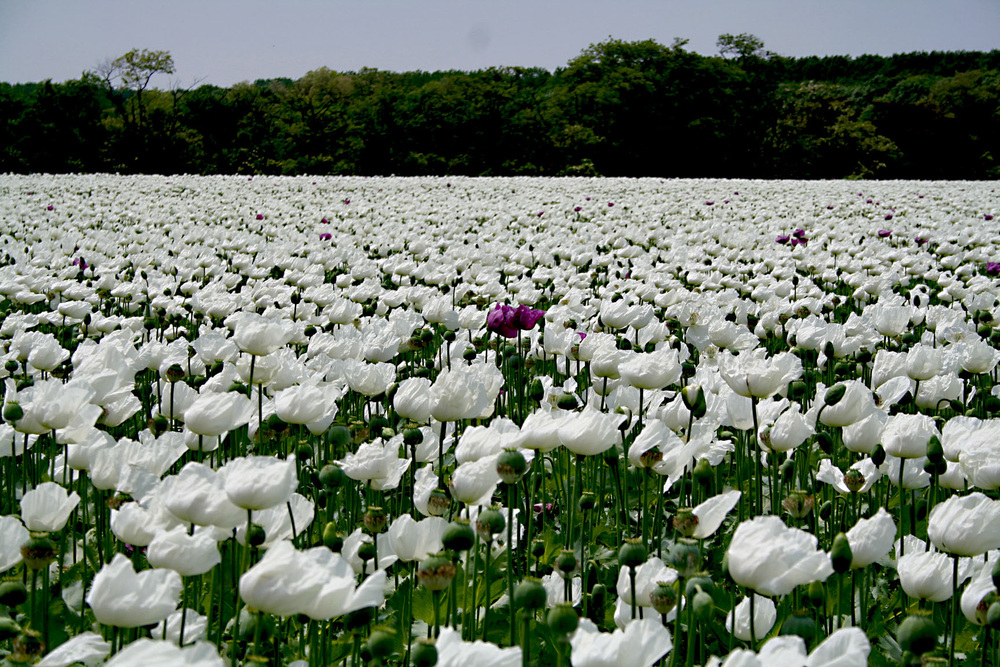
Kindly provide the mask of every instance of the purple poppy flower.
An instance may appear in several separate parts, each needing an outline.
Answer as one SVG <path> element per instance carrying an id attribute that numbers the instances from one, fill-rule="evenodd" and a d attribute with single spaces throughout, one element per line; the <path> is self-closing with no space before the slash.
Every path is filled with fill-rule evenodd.
<path id="1" fill-rule="evenodd" d="M 789 243 L 791 239 L 791 235 L 779 235 L 776 239 L 776 243 L 784 245 Z"/>
<path id="2" fill-rule="evenodd" d="M 808 238 L 804 237 L 793 237 L 791 240 L 791 246 L 795 246 L 799 245 L 806 246 L 808 242 Z"/>
<path id="3" fill-rule="evenodd" d="M 330 223 L 329 222 L 329 220 L 325 217 L 321 219 L 321 223 L 326 224 Z"/>
<path id="4" fill-rule="evenodd" d="M 510 306 L 498 303 L 487 315 L 487 326 L 489 330 L 497 333 L 506 338 L 513 338 L 517 337 L 518 329 L 514 322 L 516 309 Z"/>
<path id="5" fill-rule="evenodd" d="M 988 262 L 986 266 L 986 275 L 1000 275 L 1000 263 L 994 262 Z"/>
<path id="6" fill-rule="evenodd" d="M 257 214 L 256 215 L 256 220 L 262 220 L 264 219 L 264 215 L 259 213 Z"/>
<path id="7" fill-rule="evenodd" d="M 577 206 L 574 208 L 574 212 L 579 212 L 583 209 L 582 208 L 581 206 Z"/>
<path id="8" fill-rule="evenodd" d="M 47 208 L 48 211 L 50 211 L 54 210 L 54 206 L 52 205 L 48 205 Z"/>
<path id="9" fill-rule="evenodd" d="M 887 238 L 891 236 L 892 234 L 892 230 L 886 229 L 882 229 L 878 230 L 877 235 L 880 238 Z"/>
<path id="10" fill-rule="evenodd" d="M 345 205 L 349 205 L 350 203 L 350 199 L 344 199 L 343 202 Z"/>
<path id="11" fill-rule="evenodd" d="M 888 220 L 892 220 L 893 216 L 891 213 L 885 215 L 884 219 L 888 221 Z"/>
<path id="12" fill-rule="evenodd" d="M 513 323 L 518 329 L 527 330 L 534 328 L 538 321 L 544 317 L 546 311 L 534 309 L 522 304 L 514 311 Z"/>
<path id="13" fill-rule="evenodd" d="M 714 201 L 705 201 L 705 205 L 709 205 L 708 206 L 714 205 Z"/>
<path id="14" fill-rule="evenodd" d="M 799 228 L 793 231 L 792 235 L 793 237 L 801 239 L 805 236 L 805 230 L 801 228 Z"/>
<path id="15" fill-rule="evenodd" d="M 576 332 L 576 335 L 580 336 L 580 340 L 581 342 L 586 338 L 587 334 L 588 333 L 582 332 Z"/>
<path id="16" fill-rule="evenodd" d="M 332 239 L 332 235 L 331 233 L 323 232 L 325 233 L 321 233 L 319 237 L 321 241 L 325 241 L 330 240 Z"/>
<path id="17" fill-rule="evenodd" d="M 917 245 L 920 246 L 924 245 L 928 242 L 928 238 L 919 236 L 917 236 L 914 240 Z"/>
<path id="18" fill-rule="evenodd" d="M 614 205 L 614 203 L 612 202 L 608 202 L 608 206 L 611 207 L 615 206 Z"/>
<path id="19" fill-rule="evenodd" d="M 994 219 L 994 216 L 991 214 L 984 214 L 984 220 L 989 221 L 990 221 Z"/>

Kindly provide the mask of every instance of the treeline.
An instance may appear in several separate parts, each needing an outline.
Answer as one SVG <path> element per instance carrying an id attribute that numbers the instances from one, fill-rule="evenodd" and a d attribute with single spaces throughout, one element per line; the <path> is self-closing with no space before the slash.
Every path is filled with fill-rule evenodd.
<path id="1" fill-rule="evenodd" d="M 1000 51 L 908 53 L 889 56 L 785 58 L 754 48 L 729 53 L 734 57 L 705 56 L 686 50 L 684 40 L 666 46 L 651 40 L 636 42 L 611 40 L 591 46 L 558 71 L 514 67 L 465 72 L 312 71 L 299 79 L 260 80 L 225 88 L 207 85 L 171 91 L 145 87 L 153 73 L 173 71 L 168 53 L 156 52 L 160 60 L 133 58 L 132 76 L 115 78 L 121 59 L 66 83 L 0 84 L 0 172 L 61 172 L 329 174 L 606 175 L 685 177 L 1000 179 Z"/>

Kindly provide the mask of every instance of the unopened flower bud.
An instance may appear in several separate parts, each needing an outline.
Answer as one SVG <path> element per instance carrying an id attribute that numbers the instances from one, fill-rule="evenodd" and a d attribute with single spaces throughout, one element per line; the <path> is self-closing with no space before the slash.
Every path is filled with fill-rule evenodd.
<path id="1" fill-rule="evenodd" d="M 853 559 L 853 554 L 848 540 L 846 534 L 842 533 L 838 533 L 834 538 L 830 554 L 831 563 L 835 572 L 842 574 L 850 570 Z"/>
<path id="2" fill-rule="evenodd" d="M 692 384 L 686 386 L 681 390 L 682 400 L 695 419 L 700 419 L 704 417 L 707 412 L 707 404 L 704 390 L 701 385 Z"/>
<path id="3" fill-rule="evenodd" d="M 825 406 L 835 406 L 842 400 L 846 393 L 847 385 L 842 383 L 838 383 L 826 391 L 824 398 L 824 402 Z"/>
<path id="4" fill-rule="evenodd" d="M 3 419 L 6 423 L 13 424 L 24 417 L 24 413 L 22 408 L 17 402 L 11 402 L 4 405 L 2 413 Z"/>
<path id="5" fill-rule="evenodd" d="M 711 618 L 714 610 L 714 601 L 711 595 L 700 588 L 693 598 L 692 603 L 693 613 L 698 620 L 705 621 Z"/>
<path id="6" fill-rule="evenodd" d="M 340 553 L 343 547 L 344 537 L 342 533 L 338 532 L 335 523 L 329 521 L 324 528 L 322 538 L 325 546 L 335 553 Z"/>

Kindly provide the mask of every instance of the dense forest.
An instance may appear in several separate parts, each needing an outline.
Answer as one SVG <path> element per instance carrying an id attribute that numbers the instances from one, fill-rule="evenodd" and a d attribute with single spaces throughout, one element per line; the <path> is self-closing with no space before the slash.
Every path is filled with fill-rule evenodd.
<path id="1" fill-rule="evenodd" d="M 233 173 L 403 175 L 587 175 L 689 177 L 1000 179 L 1000 51 L 911 53 L 888 56 L 786 58 L 766 51 L 754 37 L 723 35 L 718 56 L 705 56 L 686 50 L 683 39 L 666 46 L 652 40 L 629 42 L 612 39 L 589 47 L 556 72 L 533 68 L 492 68 L 478 71 L 394 72 L 366 69 L 351 73 L 319 68 L 298 79 L 259 80 L 226 88 L 207 85 L 162 90 L 149 85 L 153 75 L 173 73 L 173 62 L 167 52 L 133 51 L 65 83 L 0 84 L 0 172 Z"/>

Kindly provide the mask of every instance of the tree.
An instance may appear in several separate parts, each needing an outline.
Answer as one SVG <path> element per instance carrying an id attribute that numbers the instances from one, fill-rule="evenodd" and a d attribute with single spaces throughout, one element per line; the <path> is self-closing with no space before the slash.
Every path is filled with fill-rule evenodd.
<path id="1" fill-rule="evenodd" d="M 766 54 L 763 41 L 755 35 L 748 33 L 742 33 L 735 35 L 724 33 L 717 40 L 716 44 L 719 49 L 720 54 L 725 57 L 734 56 L 741 59 L 753 57 L 763 58 Z"/>
<path id="2" fill-rule="evenodd" d="M 103 81 L 116 108 L 124 122 L 127 134 L 134 135 L 136 142 L 141 145 L 144 136 L 145 108 L 143 94 L 147 89 L 153 76 L 160 73 L 172 75 L 175 71 L 173 59 L 168 51 L 132 49 L 125 54 L 112 60 L 105 60 L 96 67 L 93 74 Z"/>

